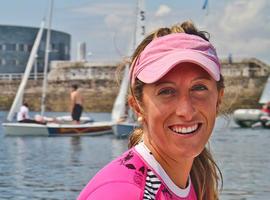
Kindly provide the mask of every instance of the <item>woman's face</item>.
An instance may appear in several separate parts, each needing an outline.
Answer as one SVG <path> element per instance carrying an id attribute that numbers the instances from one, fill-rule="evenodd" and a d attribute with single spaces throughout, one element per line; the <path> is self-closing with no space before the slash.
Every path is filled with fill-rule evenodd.
<path id="1" fill-rule="evenodd" d="M 189 63 L 182 63 L 175 67 L 156 83 L 150 84 L 146 84 L 143 89 L 143 98 L 142 107 L 144 115 L 144 129 L 146 138 L 145 142 L 152 146 L 157 151 L 173 158 L 193 158 L 200 154 L 207 142 L 212 132 L 214 125 L 217 112 L 217 107 L 219 100 L 223 95 L 223 91 L 218 92 L 216 82 L 207 72 L 197 65 Z"/>

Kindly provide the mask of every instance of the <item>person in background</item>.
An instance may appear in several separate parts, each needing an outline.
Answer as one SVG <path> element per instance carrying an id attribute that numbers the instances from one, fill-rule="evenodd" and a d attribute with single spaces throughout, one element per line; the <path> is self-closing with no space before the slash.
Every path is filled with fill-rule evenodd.
<path id="1" fill-rule="evenodd" d="M 262 107 L 261 111 L 265 114 L 269 116 L 270 116 L 270 100 L 269 102 L 265 103 Z"/>
<path id="2" fill-rule="evenodd" d="M 29 110 L 28 105 L 25 101 L 20 108 L 19 112 L 17 114 L 17 121 L 20 122 L 24 122 L 29 120 L 30 119 L 29 114 Z"/>
<path id="3" fill-rule="evenodd" d="M 270 101 L 266 103 L 262 106 L 261 112 L 262 110 L 262 113 L 260 117 L 260 121 L 261 125 L 265 126 L 263 127 L 268 127 L 269 129 L 270 125 Z"/>
<path id="4" fill-rule="evenodd" d="M 71 106 L 70 104 L 71 110 L 71 115 L 73 123 L 78 124 L 80 123 L 80 119 L 83 109 L 83 98 L 81 94 L 78 90 L 78 85 L 74 84 L 73 86 L 72 84 L 72 90 L 70 94 Z"/>
<path id="5" fill-rule="evenodd" d="M 141 128 L 134 131 L 130 138 L 129 145 L 129 150 L 99 171 L 86 186 L 79 195 L 78 200 L 100 200 L 104 199 L 117 200 L 140 200 L 144 199 L 167 200 L 219 200 L 219 184 L 222 179 L 222 175 L 206 145 L 212 133 L 224 92 L 224 81 L 221 72 L 221 66 L 215 49 L 209 41 L 209 35 L 205 32 L 197 30 L 191 21 L 167 28 L 161 28 L 146 37 L 137 48 L 133 55 L 130 70 L 130 92 L 129 103 L 138 117 Z"/>
<path id="6" fill-rule="evenodd" d="M 19 112 L 17 114 L 17 121 L 21 123 L 33 123 L 42 124 L 46 124 L 46 122 L 42 121 L 38 121 L 34 119 L 31 119 L 29 115 L 29 108 L 28 103 L 24 102 L 20 108 Z"/>

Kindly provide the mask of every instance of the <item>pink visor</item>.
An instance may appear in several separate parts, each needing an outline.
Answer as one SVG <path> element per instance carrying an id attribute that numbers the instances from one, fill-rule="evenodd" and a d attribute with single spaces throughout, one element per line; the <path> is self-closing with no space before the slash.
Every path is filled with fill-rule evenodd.
<path id="1" fill-rule="evenodd" d="M 193 35 L 184 33 L 175 33 L 160 37 L 159 37 L 150 42 L 138 57 L 136 61 L 133 65 L 132 82 L 133 86 L 136 77 L 141 81 L 145 83 L 153 83 L 157 81 L 165 75 L 174 67 L 180 63 L 186 62 L 195 64 L 201 67 L 205 70 L 211 75 L 214 80 L 219 81 L 220 79 L 220 63 L 218 58 L 214 47 L 207 41 L 198 36 Z"/>

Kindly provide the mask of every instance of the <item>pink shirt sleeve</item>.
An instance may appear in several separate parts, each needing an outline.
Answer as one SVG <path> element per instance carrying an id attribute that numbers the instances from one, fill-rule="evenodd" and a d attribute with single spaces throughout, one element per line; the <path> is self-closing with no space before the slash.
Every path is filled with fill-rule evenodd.
<path id="1" fill-rule="evenodd" d="M 103 200 L 107 199 L 114 200 L 128 200 L 126 199 L 133 200 L 138 200 L 142 199 L 143 194 L 141 189 L 137 186 L 134 184 L 127 182 L 120 182 L 116 181 L 118 182 L 108 182 L 94 189 L 88 190 L 87 187 L 82 192 L 77 199 L 78 200 Z"/>

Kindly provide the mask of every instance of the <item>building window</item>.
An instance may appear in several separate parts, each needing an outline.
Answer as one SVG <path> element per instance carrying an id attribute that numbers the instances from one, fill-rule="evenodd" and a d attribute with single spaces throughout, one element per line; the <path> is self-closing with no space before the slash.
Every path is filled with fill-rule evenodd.
<path id="1" fill-rule="evenodd" d="M 52 43 L 51 46 L 51 51 L 55 51 L 56 50 L 56 46 L 58 46 L 54 43 Z"/>
<path id="2" fill-rule="evenodd" d="M 50 46 L 50 52 L 53 53 L 57 53 L 58 51 L 58 45 L 54 43 L 53 42 Z"/>
<path id="3" fill-rule="evenodd" d="M 10 60 L 9 60 L 8 64 L 9 62 L 9 65 L 16 66 L 16 60 L 14 59 Z"/>
<path id="4" fill-rule="evenodd" d="M 4 50 L 9 51 L 16 51 L 16 44 L 6 44 L 6 49 Z"/>

